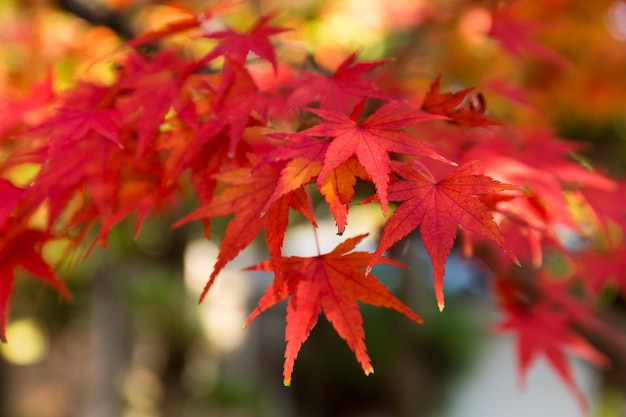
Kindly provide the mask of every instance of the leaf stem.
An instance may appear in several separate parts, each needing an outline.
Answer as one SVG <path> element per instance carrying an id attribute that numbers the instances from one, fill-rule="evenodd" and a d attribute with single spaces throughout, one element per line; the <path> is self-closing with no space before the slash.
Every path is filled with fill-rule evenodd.
<path id="1" fill-rule="evenodd" d="M 312 224 L 314 239 L 318 256 L 321 256 L 321 252 L 317 230 L 317 225 L 313 223 Z M 304 187 L 309 206 L 310 212 L 314 214 L 314 210 L 312 198 L 310 192 L 310 188 L 308 187 Z"/>
<path id="2" fill-rule="evenodd" d="M 316 226 L 312 224 L 313 230 L 315 243 L 318 256 L 321 256 L 321 252 L 320 247 L 318 235 Z"/>

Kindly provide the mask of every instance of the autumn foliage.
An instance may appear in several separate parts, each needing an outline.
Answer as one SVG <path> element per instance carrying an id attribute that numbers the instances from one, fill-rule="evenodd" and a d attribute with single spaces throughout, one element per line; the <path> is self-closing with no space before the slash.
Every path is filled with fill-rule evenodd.
<path id="1" fill-rule="evenodd" d="M 4 341 L 15 274 L 19 269 L 55 288 L 65 300 L 71 294 L 44 251 L 51 243 L 64 242 L 66 249 L 87 255 L 94 244 L 106 245 L 109 233 L 121 220 L 132 218 L 138 231 L 146 217 L 178 205 L 184 196 L 195 195 L 199 208 L 176 221 L 174 227 L 195 221 L 202 225 L 207 239 L 219 240 L 220 252 L 200 301 L 225 267 L 262 232 L 270 259 L 248 269 L 273 272 L 274 278 L 245 324 L 281 300 L 288 299 L 284 383 L 290 384 L 297 354 L 322 312 L 353 351 L 366 374 L 373 372 L 357 302 L 394 309 L 420 324 L 421 319 L 375 278 L 377 264 L 403 265 L 387 256 L 388 250 L 409 235 L 419 234 L 432 263 L 435 294 L 439 309 L 444 310 L 444 282 L 446 262 L 455 244 L 466 255 L 480 259 L 493 272 L 489 280 L 504 316 L 499 328 L 518 336 L 520 372 L 526 372 L 535 357 L 544 356 L 579 397 L 565 354 L 572 349 L 600 363 L 605 359 L 577 332 L 598 322 L 595 300 L 607 285 L 626 293 L 623 266 L 621 231 L 626 224 L 619 192 L 623 184 L 581 164 L 571 156 L 580 150 L 578 144 L 560 138 L 550 126 L 530 126 L 489 113 L 489 96 L 471 88 L 450 87 L 445 74 L 431 73 L 425 88 L 417 92 L 393 80 L 397 68 L 391 60 L 362 61 L 356 51 L 330 70 L 308 59 L 296 65 L 278 59 L 276 41 L 290 29 L 275 24 L 275 14 L 265 14 L 246 30 L 209 25 L 229 8 L 220 6 L 146 33 L 122 46 L 114 55 L 116 78 L 107 83 L 84 80 L 67 89 L 57 89 L 51 72 L 31 88 L 29 95 L 0 100 L 0 195 L 0 337 Z M 508 53 L 532 57 L 556 68 L 567 60 L 532 37 L 532 26 L 516 15 L 515 3 L 490 9 L 495 23 L 489 35 Z M 315 208 L 325 204 L 336 222 L 336 233 L 351 236 L 330 252 L 310 257 L 283 256 L 282 247 L 294 211 L 311 224 L 312 245 L 316 226 Z M 387 220 L 375 251 L 355 250 L 362 237 L 350 235 L 350 208 L 357 204 L 379 205 Z M 170 36 L 185 34 L 202 46 L 200 54 L 159 44 Z M 224 236 L 210 236 L 212 219 L 230 215 Z M 574 249 L 561 238 L 563 229 L 576 234 L 586 243 Z M 500 83 L 499 90 L 517 106 L 527 105 Z M 567 268 L 552 268 L 545 255 L 558 258 Z"/>

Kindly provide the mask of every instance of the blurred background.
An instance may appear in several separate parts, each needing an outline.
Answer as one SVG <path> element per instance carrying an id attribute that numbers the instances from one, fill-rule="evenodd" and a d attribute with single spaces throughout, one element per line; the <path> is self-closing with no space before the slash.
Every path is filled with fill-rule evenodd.
<path id="1" fill-rule="evenodd" d="M 586 414 L 556 376 L 539 360 L 524 385 L 516 372 L 516 355 L 511 338 L 489 330 L 498 317 L 486 284 L 486 271 L 457 255 L 447 265 L 446 310 L 439 314 L 432 291 L 430 265 L 416 237 L 393 249 L 411 269 L 379 268 L 373 272 L 426 321 L 420 327 L 394 312 L 363 306 L 366 341 L 376 372 L 366 378 L 351 352 L 323 317 L 298 355 L 292 387 L 282 387 L 285 312 L 283 304 L 268 310 L 243 331 L 241 326 L 272 277 L 265 274 L 240 271 L 268 256 L 261 244 L 245 251 L 224 271 L 202 305 L 196 302 L 217 254 L 216 244 L 203 241 L 200 223 L 173 230 L 169 226 L 196 203 L 191 200 L 179 211 L 148 220 L 135 241 L 131 224 L 123 223 L 112 232 L 107 250 L 95 249 L 86 262 L 72 259 L 73 268 L 64 275 L 75 299 L 61 304 L 52 289 L 18 278 L 8 329 L 9 344 L 0 346 L 0 417 L 105 417 L 288 416 L 455 417 L 576 416 L 613 417 L 626 416 L 623 381 L 584 363 L 574 362 L 575 378 L 592 406 Z M 511 2 L 525 20 L 491 14 L 499 2 L 484 0 L 302 0 L 280 1 L 239 1 L 222 19 L 234 27 L 247 28 L 261 14 L 278 9 L 276 23 L 294 29 L 276 38 L 280 60 L 296 61 L 311 53 L 318 65 L 332 70 L 356 49 L 365 61 L 392 57 L 393 79 L 380 78 L 387 88 L 425 92 L 438 73 L 456 88 L 475 86 L 483 93 L 493 116 L 516 125 L 553 127 L 562 136 L 589 144 L 585 160 L 602 165 L 611 176 L 624 175 L 626 162 L 626 0 Z M 0 0 L 0 97 L 14 99 L 27 96 L 30 86 L 52 69 L 57 88 L 71 87 L 79 78 L 106 82 L 113 77 L 111 57 L 125 40 L 185 16 L 181 9 L 165 2 L 145 0 Z M 384 220 L 375 208 L 365 206 L 352 209 L 345 237 L 372 232 L 371 248 Z M 285 244 L 286 255 L 304 254 L 313 233 L 294 224 Z M 616 322 L 624 324 L 624 301 L 617 297 L 612 308 Z M 210 1 L 177 1 L 191 10 L 202 10 Z M 333 221 L 319 210 L 320 227 L 333 229 Z M 177 35 L 166 41 L 186 46 L 188 35 Z M 214 237 L 224 230 L 226 219 L 214 223 Z M 325 252 L 338 242 L 323 241 Z"/>

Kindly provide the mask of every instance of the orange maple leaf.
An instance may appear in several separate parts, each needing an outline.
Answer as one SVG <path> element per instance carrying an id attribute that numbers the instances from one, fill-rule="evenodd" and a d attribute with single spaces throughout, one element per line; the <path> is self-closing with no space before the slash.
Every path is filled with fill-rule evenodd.
<path id="1" fill-rule="evenodd" d="M 282 170 L 275 191 L 266 204 L 266 208 L 283 195 L 315 180 L 321 171 L 324 158 L 329 146 L 328 142 L 297 134 L 286 134 L 290 141 L 278 147 L 267 155 L 267 160 L 277 160 L 290 159 Z M 354 196 L 354 188 L 357 177 L 371 182 L 371 178 L 355 157 L 351 157 L 345 162 L 330 171 L 323 181 L 319 190 L 324 197 L 335 220 L 337 227 L 337 234 L 341 235 L 345 231 L 349 206 Z M 281 136 L 281 134 L 269 136 Z"/>
<path id="2" fill-rule="evenodd" d="M 176 20 L 154 30 L 148 31 L 126 43 L 126 45 L 135 48 L 142 45 L 162 39 L 169 36 L 194 29 L 199 29 L 206 23 L 227 11 L 242 1 L 219 1 L 201 11 L 197 14 L 183 6 L 175 5 L 169 5 L 181 15 L 181 19 Z"/>
<path id="3" fill-rule="evenodd" d="M 313 257 L 281 257 L 282 279 L 269 286 L 259 301 L 258 305 L 245 322 L 245 327 L 263 311 L 291 295 L 287 308 L 286 345 L 284 371 L 284 385 L 290 385 L 295 360 L 302 345 L 306 340 L 315 325 L 322 310 L 339 335 L 343 338 L 354 353 L 366 374 L 372 373 L 373 369 L 364 342 L 363 321 L 356 300 L 372 305 L 390 308 L 398 311 L 419 324 L 423 320 L 407 307 L 371 274 L 366 275 L 364 269 L 372 257 L 371 253 L 360 251 L 351 252 L 367 234 L 363 234 L 349 239 L 339 245 L 331 252 Z M 251 270 L 274 271 L 272 261 L 266 261 L 246 269 Z M 402 266 L 402 264 L 384 257 L 377 257 L 377 263 Z"/>
<path id="4" fill-rule="evenodd" d="M 347 216 L 349 209 L 349 204 L 351 203 L 355 193 L 354 188 L 358 177 L 365 180 L 371 180 L 364 167 L 353 157 L 332 170 L 324 179 L 322 185 L 319 190 L 324 197 L 334 217 L 337 228 L 337 234 L 342 235 L 347 225 Z"/>
<path id="5" fill-rule="evenodd" d="M 268 161 L 287 161 L 281 171 L 280 176 L 271 197 L 267 202 L 263 210 L 266 211 L 270 205 L 287 193 L 297 189 L 312 182 L 320 172 L 324 156 L 328 146 L 327 142 L 318 140 L 301 135 L 288 133 L 290 134 L 272 134 L 267 136 L 274 137 L 280 137 L 285 136 L 289 139 L 266 154 L 265 160 L 261 161 L 261 165 L 268 163 Z"/>

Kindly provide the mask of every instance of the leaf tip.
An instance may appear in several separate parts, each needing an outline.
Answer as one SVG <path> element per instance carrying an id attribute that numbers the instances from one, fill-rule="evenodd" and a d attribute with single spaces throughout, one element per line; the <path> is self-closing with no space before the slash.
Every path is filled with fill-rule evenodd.
<path id="1" fill-rule="evenodd" d="M 291 379 L 284 379 L 283 384 L 284 386 L 289 387 L 291 384 Z"/>
<path id="2" fill-rule="evenodd" d="M 513 262 L 516 266 L 520 267 L 522 266 L 520 260 L 519 262 L 519 258 L 509 249 L 508 248 L 507 253 L 509 257 Z M 541 259 L 538 261 L 541 262 Z"/>
<path id="3" fill-rule="evenodd" d="M 370 374 L 374 373 L 374 370 L 372 366 L 367 367 L 369 368 L 364 369 L 364 372 L 366 376 L 370 375 Z"/>
<path id="4" fill-rule="evenodd" d="M 445 306 L 443 301 L 439 301 L 441 302 L 438 302 L 438 308 L 441 313 L 443 311 Z"/>

